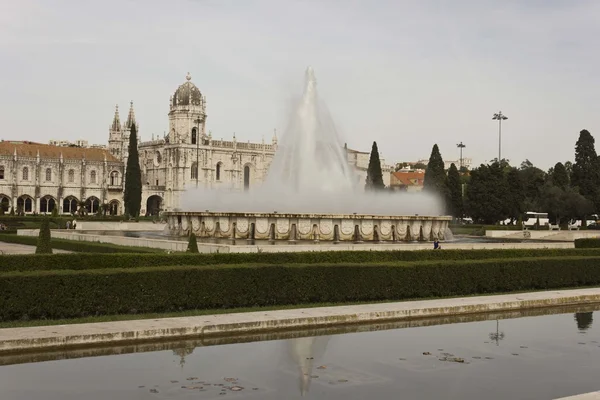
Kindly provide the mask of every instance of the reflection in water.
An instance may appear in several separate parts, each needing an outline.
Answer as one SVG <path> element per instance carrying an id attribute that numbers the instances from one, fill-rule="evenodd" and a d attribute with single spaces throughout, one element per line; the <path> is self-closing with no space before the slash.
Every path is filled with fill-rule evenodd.
<path id="1" fill-rule="evenodd" d="M 330 338 L 329 336 L 321 336 L 317 337 L 307 337 L 289 340 L 286 343 L 293 361 L 298 368 L 300 376 L 299 384 L 301 397 L 303 396 L 308 392 L 313 374 L 313 368 L 315 360 L 320 360 L 323 356 Z"/>
<path id="2" fill-rule="evenodd" d="M 497 346 L 499 345 L 499 341 L 503 340 L 505 336 L 505 333 L 500 331 L 499 330 L 499 320 L 496 320 L 496 331 L 489 334 L 490 339 L 494 341 L 495 341 Z"/>
<path id="3" fill-rule="evenodd" d="M 575 313 L 574 316 L 577 323 L 577 326 L 580 331 L 584 331 L 590 328 L 592 324 L 593 320 L 593 312 L 581 312 L 579 313 Z"/>
<path id="4" fill-rule="evenodd" d="M 181 368 L 183 368 L 185 364 L 185 357 L 191 355 L 196 347 L 193 343 L 186 342 L 185 344 L 184 342 L 184 347 L 177 348 L 173 350 L 173 354 L 179 356 L 180 358 L 179 365 L 180 363 Z"/>

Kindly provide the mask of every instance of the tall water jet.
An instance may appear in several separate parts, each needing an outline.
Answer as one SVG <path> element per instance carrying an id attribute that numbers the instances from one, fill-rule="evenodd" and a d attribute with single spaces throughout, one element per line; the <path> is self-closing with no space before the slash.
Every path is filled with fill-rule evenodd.
<path id="1" fill-rule="evenodd" d="M 318 97 L 316 77 L 312 68 L 308 67 L 305 73 L 305 82 L 303 95 L 294 107 L 286 130 L 271 166 L 265 183 L 266 187 L 287 186 L 297 193 L 306 191 L 327 192 L 334 192 L 347 191 L 353 188 L 354 184 L 353 174 L 348 164 L 342 141 L 339 136 L 329 113 Z"/>

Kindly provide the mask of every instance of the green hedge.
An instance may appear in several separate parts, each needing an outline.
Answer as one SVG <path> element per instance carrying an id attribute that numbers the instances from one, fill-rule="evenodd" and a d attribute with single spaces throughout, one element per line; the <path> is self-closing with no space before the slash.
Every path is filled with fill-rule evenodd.
<path id="1" fill-rule="evenodd" d="M 472 260 L 577 256 L 600 256 L 600 249 L 503 249 L 499 250 L 440 250 L 398 251 L 354 251 L 267 253 L 234 253 L 192 254 L 188 253 L 164 254 L 71 254 L 39 255 L 4 255 L 0 264 L 0 271 L 55 270 L 75 270 L 152 267 L 169 266 L 233 264 L 280 264 L 285 265 L 303 263 L 371 263 L 425 261 Z M 133 248 L 105 245 L 83 242 L 74 242 L 79 245 L 98 246 L 93 248 L 87 247 L 78 250 L 91 252 L 105 250 L 112 253 L 138 251 Z M 53 239 L 52 243 L 53 247 L 58 240 Z M 154 249 L 143 249 L 148 252 Z"/>
<path id="2" fill-rule="evenodd" d="M 77 318 L 85 316 L 180 311 L 184 310 L 266 306 L 310 303 L 397 300 L 560 288 L 596 285 L 600 284 L 600 257 L 554 257 L 502 260 L 478 260 L 432 261 L 427 263 L 335 264 L 299 264 L 291 266 L 274 265 L 268 266 L 260 265 L 198 266 L 72 271 L 37 271 L 0 273 L 0 320 Z"/>
<path id="3" fill-rule="evenodd" d="M 122 246 L 105 243 L 78 241 L 52 238 L 51 243 L 51 248 L 76 252 L 99 253 L 151 253 L 164 252 L 163 250 L 143 247 L 134 247 Z M 3 242 L 36 246 L 37 244 L 37 237 L 31 236 L 22 236 L 11 234 L 0 233 L 0 242 Z M 4 270 L 5 264 L 4 260 L 0 265 L 0 270 Z M 46 265 L 50 266 L 55 262 L 50 259 Z"/>
<path id="4" fill-rule="evenodd" d="M 585 249 L 600 248 L 600 238 L 580 238 L 582 239 L 577 239 L 573 242 L 575 242 L 575 248 L 581 249 Z"/>

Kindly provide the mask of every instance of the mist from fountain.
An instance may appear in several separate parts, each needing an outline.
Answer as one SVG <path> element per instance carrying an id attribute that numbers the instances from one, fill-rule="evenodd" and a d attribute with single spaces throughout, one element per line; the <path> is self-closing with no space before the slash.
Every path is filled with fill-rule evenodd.
<path id="1" fill-rule="evenodd" d="M 267 177 L 262 185 L 251 186 L 246 192 L 232 190 L 188 189 L 181 198 L 181 211 L 272 213 L 352 214 L 381 215 L 410 215 L 433 216 L 442 215 L 443 206 L 439 199 L 432 195 L 424 193 L 403 193 L 388 191 L 364 191 L 364 183 L 359 177 L 359 173 L 349 166 L 343 140 L 340 136 L 327 109 L 318 96 L 315 74 L 312 68 L 308 67 L 305 73 L 305 85 L 303 95 L 295 103 L 288 124 L 269 169 Z"/>

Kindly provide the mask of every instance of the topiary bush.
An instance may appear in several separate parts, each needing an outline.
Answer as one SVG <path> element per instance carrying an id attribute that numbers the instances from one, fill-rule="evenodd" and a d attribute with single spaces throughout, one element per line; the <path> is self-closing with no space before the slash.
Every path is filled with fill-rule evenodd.
<path id="1" fill-rule="evenodd" d="M 52 254 L 51 239 L 51 235 L 49 223 L 49 218 L 44 218 L 41 225 L 40 229 L 35 253 L 38 254 Z"/>
<path id="2" fill-rule="evenodd" d="M 199 253 L 199 251 L 196 236 L 194 233 L 191 233 L 189 237 L 188 245 L 187 250 L 188 253 Z"/>

